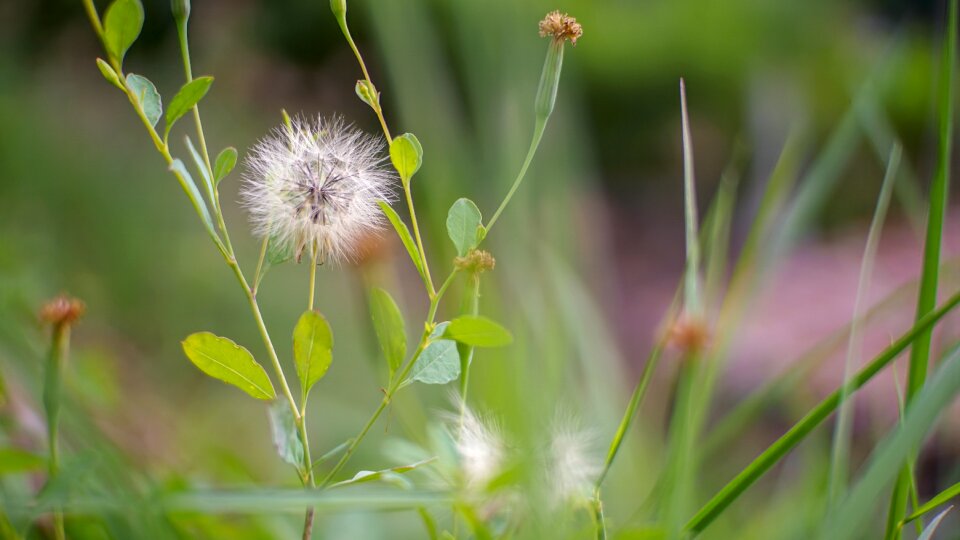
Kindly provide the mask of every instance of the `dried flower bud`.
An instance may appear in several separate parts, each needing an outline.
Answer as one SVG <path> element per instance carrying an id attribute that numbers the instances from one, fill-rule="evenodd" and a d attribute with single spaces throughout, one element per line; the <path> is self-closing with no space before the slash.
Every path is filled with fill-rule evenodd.
<path id="1" fill-rule="evenodd" d="M 569 40 L 575 47 L 577 40 L 583 35 L 582 26 L 572 17 L 559 11 L 554 11 L 547 14 L 543 20 L 539 22 L 539 34 L 541 37 L 552 36 L 554 40 L 558 41 Z"/>
<path id="2" fill-rule="evenodd" d="M 466 271 L 472 273 L 479 273 L 495 269 L 495 259 L 488 251 L 473 249 L 466 254 L 468 255 L 454 258 L 454 264 L 457 269 Z"/>
<path id="3" fill-rule="evenodd" d="M 70 324 L 78 319 L 84 314 L 85 306 L 83 302 L 78 299 L 63 294 L 46 303 L 40 311 L 40 320 L 57 325 L 66 324 Z"/>
<path id="4" fill-rule="evenodd" d="M 705 322 L 699 318 L 696 318 L 685 315 L 676 320 L 669 330 L 668 338 L 670 343 L 682 351 L 688 353 L 695 353 L 703 350 L 709 340 L 709 330 Z"/>

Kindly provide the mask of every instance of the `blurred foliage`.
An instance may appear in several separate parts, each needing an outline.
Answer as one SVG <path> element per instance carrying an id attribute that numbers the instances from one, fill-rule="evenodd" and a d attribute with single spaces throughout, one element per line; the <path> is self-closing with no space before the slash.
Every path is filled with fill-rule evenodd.
<path id="1" fill-rule="evenodd" d="M 545 48 L 534 29 L 543 12 L 558 7 L 579 17 L 586 35 L 567 56 L 557 112 L 527 181 L 490 244 L 499 264 L 483 288 L 482 307 L 515 332 L 512 348 L 478 353 L 470 400 L 496 416 L 519 447 L 536 448 L 557 412 L 575 412 L 605 440 L 615 427 L 643 351 L 621 350 L 617 307 L 646 300 L 617 295 L 622 253 L 644 253 L 646 233 L 678 241 L 670 253 L 675 268 L 682 268 L 678 77 L 687 80 L 702 202 L 710 199 L 738 141 L 750 149 L 743 190 L 750 197 L 768 177 L 791 129 L 801 125 L 805 135 L 803 166 L 816 155 L 851 103 L 853 93 L 878 64 L 886 62 L 885 84 L 878 84 L 878 101 L 924 179 L 934 155 L 929 144 L 935 63 L 931 51 L 941 7 L 936 2 L 708 0 L 567 0 L 561 7 L 545 0 L 358 0 L 351 3 L 354 34 L 369 60 L 392 125 L 417 134 L 424 147 L 424 166 L 414 181 L 430 248 L 439 266 L 456 255 L 443 226 L 453 200 L 467 194 L 488 214 L 513 178 L 529 139 L 532 100 Z M 43 439 L 36 432 L 41 363 L 46 339 L 35 315 L 42 300 L 66 289 L 87 301 L 89 317 L 79 326 L 65 393 L 65 481 L 84 492 L 137 501 L 138 512 L 104 512 L 104 520 L 70 519 L 69 531 L 78 538 L 184 537 L 261 538 L 294 536 L 299 517 L 287 514 L 215 515 L 181 512 L 175 520 L 150 508 L 156 497 L 201 488 L 296 486 L 296 479 L 273 452 L 265 407 L 202 375 L 181 355 L 180 339 L 205 328 L 263 354 L 241 297 L 122 99 L 101 78 L 93 62 L 100 51 L 76 0 L 16 0 L 0 5 L 0 374 L 4 382 L 0 440 L 42 453 Z M 373 132 L 377 122 L 352 91 L 358 72 L 324 0 L 196 1 L 192 21 L 195 72 L 217 76 L 203 107 L 212 148 L 246 148 L 280 120 L 279 111 L 339 112 Z M 384 369 L 365 305 L 368 285 L 389 287 L 405 313 L 422 313 L 416 272 L 392 239 L 382 254 L 361 268 L 322 268 L 318 300 L 337 337 L 333 366 L 314 394 L 311 432 L 321 453 L 350 437 L 377 401 Z M 797 475 L 796 470 L 824 470 L 825 433 L 802 446 L 782 469 L 795 489 L 768 499 L 776 480 L 762 481 L 751 499 L 707 536 L 714 538 L 805 537 L 826 477 Z M 621 538 L 656 538 L 640 519 L 663 459 L 662 431 L 668 417 L 669 383 L 656 393 L 610 478 L 608 513 Z M 371 469 L 396 466 L 395 438 L 400 434 L 424 448 L 437 444 L 431 417 L 450 406 L 444 390 L 422 389 L 400 397 L 353 463 Z M 147 25 L 127 60 L 170 97 L 180 83 L 174 31 L 166 0 L 145 0 Z M 868 216 L 882 172 L 866 144 L 856 143 L 843 170 L 844 182 L 816 223 L 830 227 Z M 307 278 L 303 266 L 287 263 L 265 278 L 264 312 L 282 358 L 292 358 L 291 338 Z M 325 538 L 421 537 L 421 525 L 413 513 L 331 512 L 322 514 L 317 533 Z M 761 427 L 730 450 L 731 460 L 705 472 L 704 485 L 718 485 L 770 437 Z M 225 206 L 243 264 L 252 268 L 259 246 L 244 232 L 245 214 L 235 203 Z M 36 478 L 20 475 L 3 483 L 1 496 L 15 499 L 36 489 Z M 803 393 L 785 397 L 771 420 L 796 417 L 810 402 Z M 224 201 L 236 201 L 237 173 L 224 182 Z M 768 508 L 758 517 L 746 508 L 755 502 Z M 33 517 L 28 511 L 14 524 L 20 528 Z M 649 338 L 656 328 L 635 328 Z M 179 147 L 183 124 L 172 137 Z"/>

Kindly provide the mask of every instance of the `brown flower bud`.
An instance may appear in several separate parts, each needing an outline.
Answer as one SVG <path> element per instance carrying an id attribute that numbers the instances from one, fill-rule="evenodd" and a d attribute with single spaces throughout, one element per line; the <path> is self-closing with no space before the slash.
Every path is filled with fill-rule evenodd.
<path id="1" fill-rule="evenodd" d="M 554 11 L 547 14 L 543 20 L 539 22 L 539 34 L 541 37 L 552 36 L 555 41 L 569 40 L 575 47 L 577 40 L 583 35 L 582 26 L 572 17 L 559 11 Z"/>
<path id="2" fill-rule="evenodd" d="M 479 273 L 495 269 L 495 259 L 488 251 L 473 249 L 464 256 L 454 258 L 454 264 L 457 269 L 473 273 Z"/>
<path id="3" fill-rule="evenodd" d="M 82 316 L 85 310 L 85 304 L 80 300 L 63 294 L 46 303 L 40 311 L 40 319 L 45 322 L 51 323 L 56 325 L 65 324 L 71 324 Z"/>
<path id="4" fill-rule="evenodd" d="M 703 350 L 706 346 L 710 338 L 709 329 L 703 320 L 685 315 L 676 320 L 669 330 L 668 339 L 671 344 L 680 350 L 686 353 L 695 353 Z"/>

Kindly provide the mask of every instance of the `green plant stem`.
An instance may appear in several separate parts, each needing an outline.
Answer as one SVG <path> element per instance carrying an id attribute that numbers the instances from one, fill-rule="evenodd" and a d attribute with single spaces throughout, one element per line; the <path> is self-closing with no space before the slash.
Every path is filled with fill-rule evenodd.
<path id="1" fill-rule="evenodd" d="M 318 262 L 319 251 L 318 246 L 314 246 L 309 272 L 308 311 L 314 311 L 315 295 L 315 291 L 316 273 Z"/>
<path id="2" fill-rule="evenodd" d="M 462 428 L 467 406 L 467 400 L 469 385 L 469 375 L 475 348 L 471 346 L 463 345 L 465 348 L 465 354 L 461 355 L 460 399 L 460 408 L 459 425 Z M 469 314 L 475 316 L 479 314 L 479 299 L 480 277 L 479 273 L 474 272 L 469 275 L 470 283 L 470 287 L 466 301 L 466 308 L 464 311 Z"/>
<path id="3" fill-rule="evenodd" d="M 916 339 L 921 333 L 931 328 L 944 316 L 960 304 L 960 292 L 950 298 L 938 309 L 925 315 L 909 330 L 862 369 L 840 388 L 828 396 L 809 412 L 788 431 L 756 458 L 701 508 L 685 525 L 685 529 L 695 535 L 702 531 L 747 489 L 808 435 L 817 426 L 822 422 L 839 406 L 842 396 L 847 395 L 860 388 L 886 367 Z"/>
<path id="4" fill-rule="evenodd" d="M 548 117 L 539 117 L 536 119 L 532 139 L 527 154 L 520 170 L 510 189 L 486 225 L 487 235 L 489 232 L 513 197 L 523 180 L 535 154 L 542 138 L 546 125 Z"/>
<path id="5" fill-rule="evenodd" d="M 431 300 L 437 295 L 433 282 L 418 223 L 409 180 L 402 183 L 403 187 L 405 198 L 410 216 L 415 239 L 424 271 L 427 288 L 428 296 Z"/>
<path id="6" fill-rule="evenodd" d="M 426 322 L 427 326 L 415 351 L 405 366 L 390 382 L 380 403 L 358 434 L 352 438 L 343 455 L 337 463 L 327 474 L 320 483 L 320 487 L 327 487 L 336 475 L 347 463 L 358 446 L 392 400 L 396 392 L 402 387 L 407 376 L 422 352 L 427 346 L 430 334 L 430 328 L 433 324 L 440 300 L 453 280 L 457 272 L 455 270 L 445 281 L 438 292 L 431 300 Z"/>
<path id="7" fill-rule="evenodd" d="M 59 420 L 61 404 L 63 367 L 69 352 L 70 324 L 66 322 L 56 322 L 53 328 L 50 351 L 48 356 L 43 393 L 43 399 L 46 415 L 49 453 L 48 460 L 48 477 L 47 484 L 54 482 L 59 473 L 60 460 L 59 443 Z M 62 510 L 56 509 L 53 514 L 54 537 L 58 540 L 65 540 L 64 516 Z"/>
<path id="8" fill-rule="evenodd" d="M 939 137 L 937 169 L 931 186 L 921 282 L 918 295 L 916 315 L 917 320 L 933 310 L 936 304 L 939 275 L 939 265 L 944 223 L 948 200 L 953 123 L 953 89 L 957 41 L 957 0 L 950 0 L 949 5 L 947 30 L 941 55 L 939 102 Z M 928 330 L 920 334 L 911 348 L 906 391 L 906 404 L 907 410 L 924 385 L 929 367 L 932 330 Z M 906 512 L 908 485 L 914 479 L 908 478 L 913 468 L 911 459 L 902 470 L 893 489 L 888 512 L 885 540 L 899 540 L 901 534 L 898 525 Z"/>

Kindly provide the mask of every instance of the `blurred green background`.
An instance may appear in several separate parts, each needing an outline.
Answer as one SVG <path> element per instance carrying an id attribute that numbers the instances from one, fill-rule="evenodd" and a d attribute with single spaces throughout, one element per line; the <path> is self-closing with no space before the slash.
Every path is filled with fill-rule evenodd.
<path id="1" fill-rule="evenodd" d="M 392 130 L 418 135 L 426 161 L 413 186 L 434 267 L 446 268 L 454 254 L 443 225 L 450 203 L 468 195 L 488 216 L 509 186 L 526 150 L 532 126 L 532 102 L 546 47 L 535 26 L 546 11 L 558 8 L 577 17 L 586 32 L 576 47 L 567 49 L 556 113 L 526 182 L 489 243 L 498 267 L 485 281 L 480 309 L 515 331 L 516 343 L 508 349 L 480 351 L 472 374 L 470 404 L 496 417 L 509 437 L 535 445 L 558 413 L 574 414 L 596 434 L 601 458 L 684 267 L 678 79 L 686 78 L 701 206 L 704 211 L 729 163 L 742 171 L 733 246 L 741 245 L 752 212 L 790 133 L 801 134 L 800 169 L 817 157 L 865 81 L 871 78 L 882 119 L 903 143 L 918 182 L 901 193 L 890 221 L 908 232 L 912 205 L 930 174 L 935 156 L 933 102 L 943 5 L 931 1 L 595 0 L 358 0 L 349 2 L 352 28 L 382 95 Z M 9 0 L 0 5 L 0 374 L 4 379 L 3 439 L 43 451 L 39 386 L 46 336 L 35 315 L 43 301 L 64 290 L 85 300 L 88 313 L 76 331 L 63 430 L 69 460 L 93 472 L 76 483 L 141 497 L 171 488 L 297 485 L 295 475 L 274 455 L 264 406 L 198 372 L 182 355 L 180 339 L 204 329 L 232 339 L 265 357 L 243 297 L 124 99 L 98 73 L 93 59 L 103 55 L 77 0 Z M 244 151 L 280 121 L 280 110 L 327 115 L 337 112 L 371 132 L 379 131 L 375 119 L 353 93 L 359 71 L 324 0 L 194 0 L 191 28 L 194 73 L 217 78 L 202 106 L 211 152 L 229 145 Z M 337 335 L 333 368 L 311 398 L 313 447 L 322 452 L 351 436 L 379 401 L 384 369 L 366 311 L 365 287 L 384 286 L 397 298 L 414 333 L 426 307 L 417 275 L 392 236 L 376 257 L 357 265 L 321 269 L 318 302 Z M 644 502 L 658 476 L 671 382 L 666 370 L 609 481 L 608 513 L 618 535 L 642 538 Z M 807 249 L 855 234 L 845 253 L 858 258 L 884 167 L 865 136 L 848 143 L 837 187 L 803 233 Z M 779 479 L 800 486 L 789 498 L 768 498 L 777 481 L 760 484 L 708 538 L 802 538 L 810 524 L 798 501 L 822 488 L 822 478 L 790 477 L 789 463 Z M 452 409 L 446 389 L 424 387 L 404 392 L 347 470 L 394 465 L 384 441 L 400 437 L 423 443 L 438 411 Z M 146 20 L 142 36 L 127 56 L 127 69 L 151 77 L 166 101 L 183 82 L 173 25 L 166 0 L 144 0 Z M 825 388 L 810 383 L 783 399 L 705 473 L 703 500 L 775 435 Z M 290 332 L 305 303 L 306 267 L 289 263 L 268 273 L 259 297 L 282 359 L 291 357 Z M 301 519 L 294 514 L 212 517 L 198 515 L 152 525 L 188 537 L 293 537 Z M 318 538 L 419 538 L 415 514 L 322 514 Z M 252 273 L 259 248 L 236 201 L 240 177 L 236 172 L 220 188 L 242 267 Z M 939 440 L 922 491 L 955 481 L 956 434 Z M 721 389 L 716 416 L 761 382 L 741 363 Z M 141 530 L 122 518 L 89 525 L 89 536 L 133 537 Z M 781 349 L 781 365 L 824 337 L 796 324 L 794 341 Z M 890 271 L 902 284 L 918 274 L 918 243 L 908 234 L 911 255 Z M 849 287 L 835 327 L 849 319 L 855 287 Z M 28 477 L 4 485 L 7 494 L 36 489 Z M 819 283 L 809 282 L 805 289 L 815 318 Z M 175 130 L 172 147 L 182 156 L 185 122 Z M 443 312 L 457 312 L 459 289 Z M 905 299 L 897 308 L 909 317 L 913 300 Z M 823 449 L 829 429 L 808 448 Z"/>

